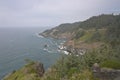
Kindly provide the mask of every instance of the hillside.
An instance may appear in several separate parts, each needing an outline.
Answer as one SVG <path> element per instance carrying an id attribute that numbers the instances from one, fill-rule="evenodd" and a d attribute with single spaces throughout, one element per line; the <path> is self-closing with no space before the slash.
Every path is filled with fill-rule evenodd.
<path id="1" fill-rule="evenodd" d="M 103 15 L 95 16 L 94 16 L 86 20 L 85 21 L 72 23 L 62 24 L 56 27 L 49 30 L 47 30 L 42 33 L 39 34 L 45 37 L 51 37 L 60 39 L 63 38 L 67 39 L 67 42 L 65 44 L 66 46 L 70 45 L 70 42 L 74 43 L 75 44 L 71 44 L 73 46 L 77 48 L 83 48 L 87 47 L 85 48 L 90 49 L 93 48 L 91 49 L 98 47 L 104 43 L 107 39 L 104 38 L 109 37 L 111 41 L 112 38 L 113 40 L 113 35 L 117 35 L 116 34 L 119 36 L 116 32 L 115 34 L 116 31 L 112 31 L 112 32 L 107 30 L 112 27 L 113 29 L 114 30 L 120 23 L 120 15 L 106 14 L 108 15 L 102 14 Z M 119 30 L 119 26 L 118 29 L 116 30 Z M 118 31 L 117 31 L 118 33 L 120 32 Z"/>
<path id="2" fill-rule="evenodd" d="M 67 40 L 65 44 L 64 45 L 68 46 L 72 46 L 72 50 L 73 48 L 85 48 L 90 49 L 85 54 L 79 55 L 74 54 L 66 55 L 61 56 L 59 60 L 50 68 L 44 73 L 44 69 L 42 64 L 33 62 L 31 62 L 20 69 L 7 76 L 6 76 L 4 80 L 119 80 L 120 78 L 120 33 L 120 15 L 101 15 L 99 16 L 95 16 L 85 21 L 71 24 L 63 24 L 56 27 L 52 29 L 44 31 L 45 32 L 39 34 L 42 35 L 46 37 L 61 38 L 67 38 Z M 78 52 L 73 52 L 76 53 Z"/>
<path id="3" fill-rule="evenodd" d="M 111 14 L 107 15 L 104 14 L 97 16 L 94 16 L 86 20 L 85 21 L 72 23 L 62 24 L 56 27 L 49 30 L 47 30 L 42 33 L 39 34 L 46 37 L 61 38 L 70 38 L 74 36 L 80 32 L 82 28 L 83 29 L 85 30 L 92 29 L 102 29 L 107 28 L 114 25 L 114 24 L 118 23 L 119 18 L 120 20 L 120 15 L 115 15 Z"/>
<path id="4" fill-rule="evenodd" d="M 56 27 L 49 30 L 47 30 L 42 33 L 39 34 L 43 36 L 45 37 L 49 37 L 58 38 L 67 38 L 71 37 L 72 33 L 73 35 L 73 30 L 74 30 L 79 26 L 80 22 L 76 22 L 74 23 L 68 23 L 62 24 Z"/>

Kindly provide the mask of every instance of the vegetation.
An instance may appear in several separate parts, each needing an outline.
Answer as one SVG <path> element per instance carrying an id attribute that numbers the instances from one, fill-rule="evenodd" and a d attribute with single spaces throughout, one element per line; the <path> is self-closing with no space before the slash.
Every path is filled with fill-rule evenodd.
<path id="1" fill-rule="evenodd" d="M 108 61 L 103 61 L 105 62 L 101 63 L 101 67 L 103 67 L 115 69 L 120 69 L 120 62 L 117 60 L 106 60 Z"/>
<path id="2" fill-rule="evenodd" d="M 70 35 L 73 37 L 77 35 L 75 34 L 79 34 L 81 31 L 81 29 L 87 30 L 92 29 L 105 29 L 110 27 L 113 26 L 120 24 L 120 15 L 115 15 L 111 14 L 107 15 L 103 14 L 102 15 L 96 16 L 94 16 L 82 22 L 77 22 L 73 23 L 69 24 L 71 23 L 62 24 L 56 27 L 49 30 L 47 30 L 40 34 L 40 35 L 52 37 L 54 36 L 52 35 L 57 36 L 58 36 L 65 33 L 74 33 L 74 35 Z M 81 37 L 82 36 L 78 36 L 77 39 Z"/>
<path id="3" fill-rule="evenodd" d="M 30 61 L 24 66 L 24 67 L 16 71 L 13 71 L 10 75 L 5 77 L 3 80 L 40 80 L 40 78 L 39 71 L 41 70 L 37 69 L 38 64 L 42 64 L 41 63 Z"/>
<path id="4" fill-rule="evenodd" d="M 49 68 L 46 72 L 42 77 L 38 76 L 37 70 L 32 66 L 35 66 L 35 62 L 30 62 L 21 69 L 17 71 L 16 71 L 11 75 L 4 80 L 29 80 L 27 79 L 32 80 L 100 80 L 94 77 L 91 69 L 94 63 L 96 63 L 100 64 L 101 67 L 109 68 L 114 69 L 120 69 L 120 61 L 119 63 L 120 58 L 115 56 L 114 51 L 114 49 L 111 49 L 113 48 L 105 44 L 103 45 L 98 49 L 93 50 L 88 52 L 84 55 L 76 56 L 75 54 L 69 55 L 64 55 L 57 61 L 55 65 L 53 65 L 50 69 Z M 119 56 L 119 54 L 117 51 L 117 56 Z"/>
<path id="5" fill-rule="evenodd" d="M 84 58 L 80 58 L 80 56 L 70 55 L 66 56 L 61 56 L 63 57 L 59 60 L 57 62 L 51 69 L 51 70 L 46 73 L 43 78 L 43 80 L 85 80 L 89 79 L 90 80 L 94 80 L 94 79 L 93 75 L 91 71 L 86 65 L 84 61 Z"/>
<path id="6" fill-rule="evenodd" d="M 85 32 L 84 30 L 81 30 L 77 32 L 74 38 L 77 39 L 78 39 L 83 36 L 84 36 Z"/>
<path id="7" fill-rule="evenodd" d="M 70 36 L 72 36 L 72 38 L 71 39 L 76 41 L 76 43 L 80 41 L 87 43 L 101 42 L 103 43 L 100 47 L 90 50 L 89 50 L 83 55 L 76 56 L 74 53 L 70 55 L 64 55 L 57 61 L 55 65 L 54 65 L 49 69 L 47 70 L 43 76 L 39 76 L 38 74 L 38 70 L 36 70 L 35 65 L 37 63 L 33 62 L 30 62 L 21 69 L 12 73 L 11 75 L 4 79 L 7 80 L 100 80 L 95 78 L 92 72 L 92 65 L 93 67 L 94 63 L 98 63 L 102 69 L 103 68 L 120 69 L 120 28 L 120 15 L 116 15 L 110 14 L 112 15 L 103 15 L 91 17 L 91 18 L 85 21 L 71 24 L 63 24 L 57 27 L 50 30 L 48 30 L 44 32 L 43 33 L 48 36 L 52 36 L 50 34 L 57 36 L 60 34 L 67 33 L 65 32 L 69 33 L 71 32 L 75 34 Z"/>

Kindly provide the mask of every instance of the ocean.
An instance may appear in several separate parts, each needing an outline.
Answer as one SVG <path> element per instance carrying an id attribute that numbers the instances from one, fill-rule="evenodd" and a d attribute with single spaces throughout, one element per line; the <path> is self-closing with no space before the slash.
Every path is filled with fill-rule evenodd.
<path id="1" fill-rule="evenodd" d="M 0 28 L 0 80 L 7 74 L 11 72 L 20 68 L 25 65 L 26 62 L 25 61 L 26 59 L 30 59 L 30 60 L 42 62 L 44 65 L 45 69 L 47 69 L 56 62 L 61 55 L 57 50 L 58 46 L 64 40 L 60 40 L 49 38 L 45 38 L 41 36 L 38 36 L 38 32 L 39 33 L 43 31 L 48 28 L 40 28 L 34 27 L 36 28 L 31 27 L 21 28 L 16 28 L 11 27 L 7 28 Z M 47 50 L 44 50 L 44 46 L 47 45 L 49 45 L 48 46 Z"/>

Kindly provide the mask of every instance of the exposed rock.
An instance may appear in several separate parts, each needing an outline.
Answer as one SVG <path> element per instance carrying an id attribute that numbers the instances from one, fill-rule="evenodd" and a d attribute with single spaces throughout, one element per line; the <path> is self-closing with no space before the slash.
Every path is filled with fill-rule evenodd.
<path id="1" fill-rule="evenodd" d="M 116 70 L 107 68 L 100 68 L 100 66 L 96 63 L 95 63 L 92 68 L 94 77 L 99 79 L 102 80 L 119 80 L 120 78 L 120 70 Z"/>
<path id="2" fill-rule="evenodd" d="M 100 67 L 98 63 L 94 63 L 92 68 L 93 72 L 100 72 Z"/>
<path id="3" fill-rule="evenodd" d="M 43 75 L 45 71 L 42 63 L 36 63 L 36 68 L 37 72 L 40 77 L 43 76 Z"/>

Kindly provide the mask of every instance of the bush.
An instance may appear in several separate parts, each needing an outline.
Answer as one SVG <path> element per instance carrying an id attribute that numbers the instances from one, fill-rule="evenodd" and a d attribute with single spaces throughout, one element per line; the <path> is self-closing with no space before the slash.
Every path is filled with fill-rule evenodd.
<path id="1" fill-rule="evenodd" d="M 86 70 L 83 71 L 83 72 L 75 74 L 72 75 L 69 80 L 97 80 L 95 79 L 94 79 L 93 75 L 91 71 L 86 69 Z"/>

